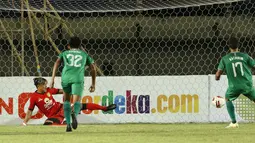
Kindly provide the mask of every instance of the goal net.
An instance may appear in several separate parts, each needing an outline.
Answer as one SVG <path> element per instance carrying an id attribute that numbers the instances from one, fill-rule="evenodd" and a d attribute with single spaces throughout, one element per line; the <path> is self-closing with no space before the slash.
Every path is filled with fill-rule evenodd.
<path id="1" fill-rule="evenodd" d="M 212 106 L 211 99 L 215 96 L 224 96 L 227 88 L 227 80 L 224 75 L 219 83 L 214 80 L 214 75 L 217 69 L 219 59 L 228 52 L 227 40 L 231 35 L 239 38 L 240 51 L 245 52 L 254 58 L 254 40 L 255 33 L 254 24 L 255 4 L 251 1 L 229 0 L 192 0 L 188 1 L 182 0 L 110 0 L 29 0 L 5 0 L 0 2 L 0 29 L 1 33 L 0 80 L 0 124 L 18 124 L 23 118 L 28 106 L 29 92 L 35 91 L 32 78 L 41 75 L 50 81 L 53 65 L 59 53 L 67 49 L 68 39 L 73 35 L 79 36 L 82 40 L 82 44 L 86 51 L 96 62 L 98 74 L 96 89 L 96 93 L 89 93 L 90 79 L 89 72 L 85 72 L 85 88 L 82 103 L 91 102 L 106 105 L 113 103 L 119 105 L 113 112 L 92 111 L 84 110 L 79 117 L 80 123 L 127 123 L 131 122 L 138 123 L 142 122 L 151 123 L 198 122 L 226 122 L 230 120 L 225 107 L 218 109 Z M 254 105 L 247 99 L 242 97 L 235 101 L 238 121 L 254 121 Z M 45 118 L 35 111 L 38 116 L 31 123 L 42 123 Z M 61 88 L 60 67 L 55 87 Z M 62 96 L 56 96 L 57 101 L 62 101 Z"/>
<path id="2" fill-rule="evenodd" d="M 224 4 L 234 2 L 243 1 L 241 0 L 188 0 L 190 1 L 182 0 L 129 0 L 46 0 L 54 6 L 55 11 L 62 12 L 72 12 L 70 13 L 79 12 L 111 12 L 132 11 L 143 10 L 141 11 L 149 10 L 172 9 L 174 8 L 187 7 L 208 5 L 219 4 Z M 5 0 L 0 2 L 0 5 L 1 3 L 0 9 L 9 10 L 14 10 L 19 11 L 21 8 L 21 0 Z M 46 10 L 44 5 L 45 0 L 28 0 L 31 6 L 35 7 L 38 11 L 43 9 L 49 12 L 52 12 L 52 9 L 46 8 Z M 30 9 L 24 8 L 24 10 L 29 10 L 30 12 Z"/>

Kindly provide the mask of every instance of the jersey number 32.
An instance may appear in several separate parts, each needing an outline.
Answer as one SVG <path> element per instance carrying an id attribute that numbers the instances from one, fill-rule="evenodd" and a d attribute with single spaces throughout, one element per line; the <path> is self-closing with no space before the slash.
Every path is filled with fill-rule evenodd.
<path id="1" fill-rule="evenodd" d="M 82 56 L 80 55 L 67 54 L 67 58 L 69 59 L 70 63 L 67 63 L 68 66 L 79 67 L 81 67 L 81 62 L 80 61 L 82 60 Z"/>

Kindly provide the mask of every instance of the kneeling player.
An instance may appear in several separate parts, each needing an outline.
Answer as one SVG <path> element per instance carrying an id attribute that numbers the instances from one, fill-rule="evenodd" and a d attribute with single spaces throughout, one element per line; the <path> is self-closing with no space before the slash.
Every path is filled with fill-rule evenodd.
<path id="1" fill-rule="evenodd" d="M 44 125 L 58 125 L 65 124 L 64 121 L 64 113 L 63 106 L 60 102 L 56 102 L 52 95 L 57 94 L 62 94 L 63 90 L 62 89 L 50 88 L 47 87 L 47 80 L 43 78 L 34 78 L 34 85 L 35 85 L 37 89 L 32 95 L 30 98 L 30 104 L 25 118 L 23 122 L 23 125 L 27 125 L 27 123 L 30 119 L 32 115 L 32 111 L 36 105 L 40 111 L 47 117 L 46 122 L 45 120 Z M 116 104 L 112 104 L 106 107 L 107 106 L 101 106 L 97 104 L 92 103 L 88 103 L 86 104 L 81 104 L 81 110 L 87 110 L 85 109 L 94 110 L 100 110 L 107 111 L 112 110 L 116 108 Z"/>

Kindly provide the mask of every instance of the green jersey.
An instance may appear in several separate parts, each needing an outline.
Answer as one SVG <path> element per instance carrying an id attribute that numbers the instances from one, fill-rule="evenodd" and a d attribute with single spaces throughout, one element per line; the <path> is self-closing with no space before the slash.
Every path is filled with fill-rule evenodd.
<path id="1" fill-rule="evenodd" d="M 59 55 L 59 57 L 64 63 L 64 67 L 62 71 L 62 82 L 67 83 L 75 83 L 84 82 L 84 78 L 85 66 L 87 66 L 93 63 L 94 61 L 88 54 L 81 50 L 77 49 L 73 49 L 65 51 Z"/>
<path id="2" fill-rule="evenodd" d="M 253 84 L 252 77 L 251 68 L 255 66 L 255 63 L 253 59 L 247 54 L 239 52 L 234 52 L 228 54 L 222 58 L 218 67 L 218 70 L 226 71 L 225 72 L 227 75 L 229 88 L 236 88 L 240 89 L 241 88 L 252 88 Z"/>

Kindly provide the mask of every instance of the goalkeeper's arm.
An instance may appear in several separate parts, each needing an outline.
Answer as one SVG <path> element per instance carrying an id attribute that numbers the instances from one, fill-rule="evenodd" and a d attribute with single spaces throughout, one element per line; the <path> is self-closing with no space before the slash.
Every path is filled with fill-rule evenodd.
<path id="1" fill-rule="evenodd" d="M 29 121 L 32 115 L 32 111 L 30 110 L 28 110 L 26 114 L 25 118 L 23 122 L 23 126 L 24 124 L 26 126 L 28 121 Z"/>

